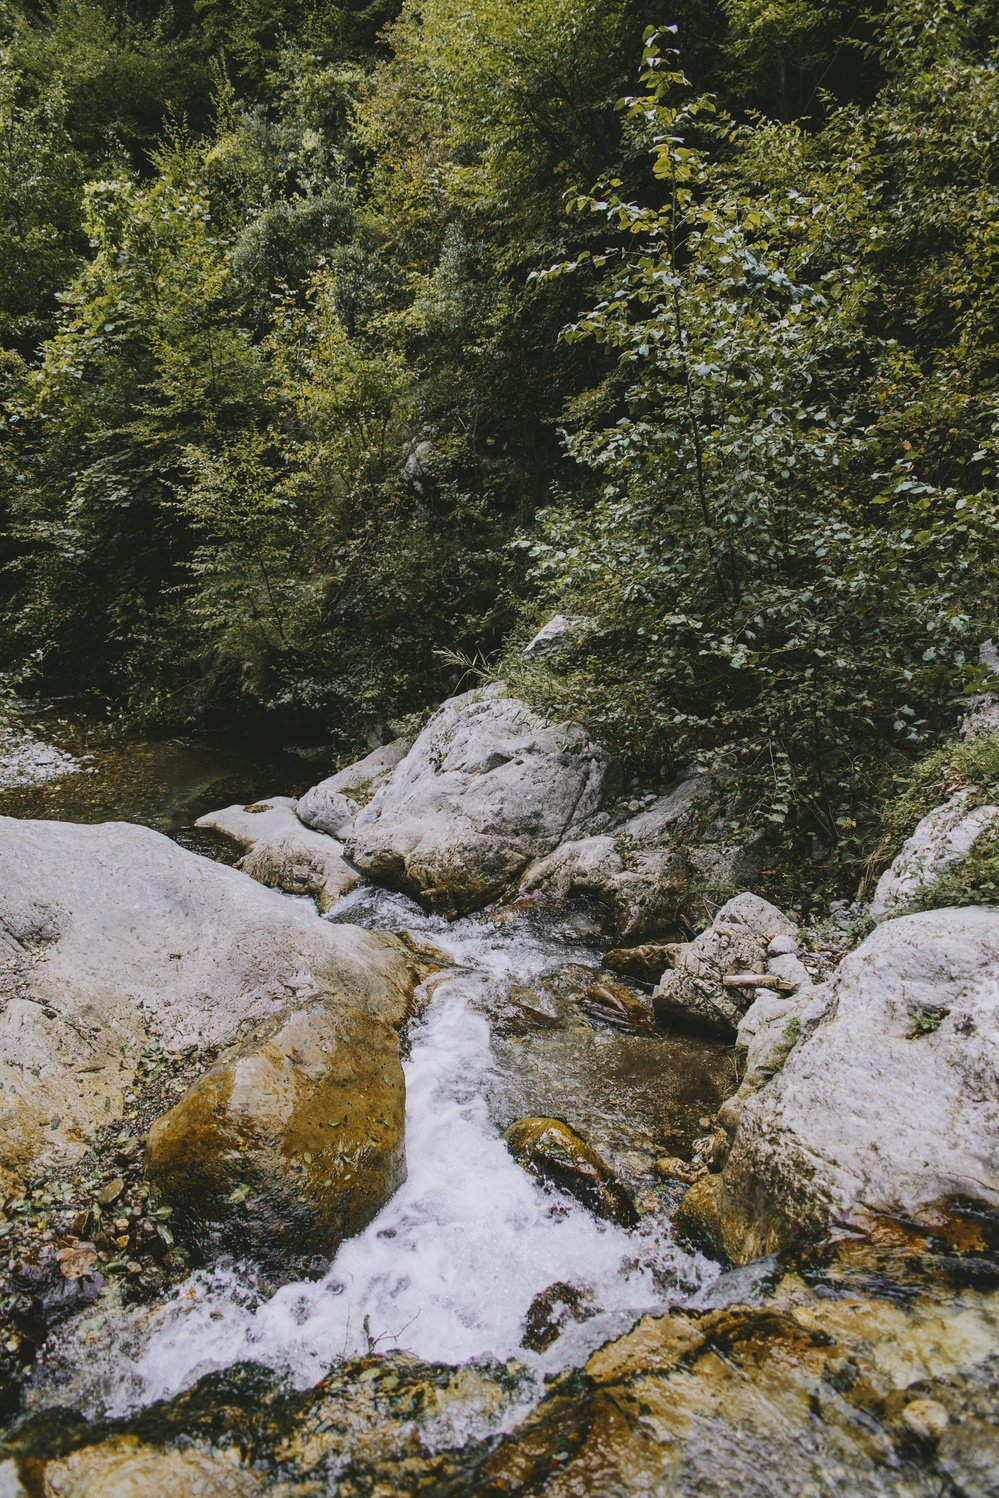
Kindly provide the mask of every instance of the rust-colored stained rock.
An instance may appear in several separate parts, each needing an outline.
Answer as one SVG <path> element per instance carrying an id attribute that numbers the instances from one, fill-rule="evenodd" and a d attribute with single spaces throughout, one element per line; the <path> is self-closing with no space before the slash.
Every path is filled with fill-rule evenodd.
<path id="1" fill-rule="evenodd" d="M 193 1449 L 156 1449 L 129 1435 L 78 1450 L 63 1458 L 41 1463 L 30 1462 L 30 1491 L 42 1498 L 141 1498 L 166 1495 L 170 1498 L 248 1498 L 264 1490 L 261 1476 L 242 1465 L 236 1453 Z"/>
<path id="2" fill-rule="evenodd" d="M 343 1239 L 361 1231 L 404 1180 L 404 1080 L 394 1031 L 383 1021 L 354 1008 L 319 1003 L 285 1015 L 272 1029 L 214 1065 L 150 1130 L 145 1172 L 165 1201 L 174 1206 L 177 1224 L 191 1242 L 256 1260 L 285 1275 L 322 1269 Z"/>
<path id="3" fill-rule="evenodd" d="M 533 1414 L 499 1444 L 477 1470 L 475 1491 L 489 1494 L 544 1493 L 547 1498 L 574 1498 L 637 1493 L 699 1498 L 708 1493 L 748 1493 L 768 1498 L 785 1493 L 826 1492 L 833 1469 L 842 1493 L 899 1497 L 950 1489 L 976 1495 L 992 1492 L 998 1443 L 989 1423 L 995 1400 L 985 1377 L 996 1327 L 997 1298 L 966 1291 L 959 1306 L 943 1310 L 928 1299 L 909 1306 L 853 1299 L 775 1309 L 734 1306 L 708 1313 L 644 1318 L 630 1333 L 593 1353 L 579 1383 L 557 1385 Z M 927 1470 L 927 1448 L 939 1442 L 934 1472 Z M 955 1424 L 953 1408 L 976 1413 Z"/>
<path id="4" fill-rule="evenodd" d="M 650 1001 L 645 1003 L 640 995 L 621 984 L 613 983 L 593 982 L 587 987 L 582 999 L 582 1006 L 587 1013 L 611 1024 L 618 1028 L 643 1033 L 652 1033 L 655 1029 L 655 1020 Z"/>
<path id="5" fill-rule="evenodd" d="M 604 958 L 605 965 L 613 971 L 644 981 L 655 983 L 659 981 L 666 970 L 670 967 L 679 944 L 654 942 L 631 947 L 621 947 L 608 951 Z"/>
<path id="6" fill-rule="evenodd" d="M 624 1226 L 634 1226 L 639 1218 L 629 1194 L 599 1155 L 562 1121 L 550 1118 L 524 1118 L 512 1125 L 505 1136 L 512 1155 L 527 1170 L 538 1179 L 572 1195 L 595 1214 Z"/>

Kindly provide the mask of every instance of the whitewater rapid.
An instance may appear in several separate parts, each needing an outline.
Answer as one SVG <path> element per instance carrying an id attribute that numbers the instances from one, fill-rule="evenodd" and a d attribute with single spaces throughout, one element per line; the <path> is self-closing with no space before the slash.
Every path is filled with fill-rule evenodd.
<path id="1" fill-rule="evenodd" d="M 287 1375 L 298 1388 L 312 1384 L 342 1358 L 400 1348 L 424 1360 L 458 1364 L 473 1360 L 516 1361 L 541 1377 L 576 1362 L 648 1311 L 660 1312 L 687 1300 L 717 1276 L 717 1265 L 676 1247 L 666 1220 L 657 1214 L 631 1232 L 595 1218 L 572 1199 L 541 1188 L 514 1162 L 489 1116 L 486 1095 L 493 1054 L 486 1002 L 491 987 L 531 982 L 568 961 L 596 964 L 597 955 L 521 921 L 503 926 L 475 916 L 447 926 L 400 897 L 366 891 L 339 907 L 336 918 L 410 933 L 442 950 L 454 965 L 435 979 L 427 1007 L 413 1027 L 406 1073 L 406 1182 L 363 1233 L 343 1244 L 322 1280 L 289 1283 L 264 1299 L 249 1268 L 233 1265 L 193 1275 L 157 1307 L 92 1316 L 58 1339 L 59 1384 L 73 1387 L 73 1402 L 86 1414 L 120 1415 L 179 1392 L 207 1373 L 250 1359 Z M 536 1296 L 559 1281 L 580 1289 L 587 1303 L 588 1320 L 570 1325 L 543 1355 L 522 1347 L 526 1314 Z"/>

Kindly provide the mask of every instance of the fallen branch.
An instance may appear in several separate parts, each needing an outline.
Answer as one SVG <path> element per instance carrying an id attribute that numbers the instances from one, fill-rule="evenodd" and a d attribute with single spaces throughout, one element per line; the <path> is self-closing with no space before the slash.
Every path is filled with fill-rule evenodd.
<path id="1" fill-rule="evenodd" d="M 799 985 L 771 974 L 739 973 L 722 977 L 722 986 L 728 988 L 767 988 L 779 993 L 789 994 L 796 992 Z"/>

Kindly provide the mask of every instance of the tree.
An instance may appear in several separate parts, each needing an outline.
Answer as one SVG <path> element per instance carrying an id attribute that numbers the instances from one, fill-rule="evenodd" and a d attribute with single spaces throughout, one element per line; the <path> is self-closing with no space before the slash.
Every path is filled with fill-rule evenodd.
<path id="1" fill-rule="evenodd" d="M 885 115 L 901 126 L 904 91 L 891 90 L 858 134 L 855 112 L 834 120 L 820 144 L 794 126 L 735 128 L 710 99 L 696 96 L 655 32 L 647 40 L 643 95 L 628 104 L 631 123 L 647 140 L 665 201 L 624 198 L 615 183 L 573 205 L 608 220 L 620 240 L 604 254 L 605 294 L 564 336 L 594 339 L 615 355 L 609 379 L 570 407 L 569 451 L 601 480 L 598 491 L 549 511 L 529 544 L 536 579 L 549 606 L 589 615 L 594 624 L 582 662 L 551 690 L 643 762 L 669 770 L 700 762 L 803 846 L 851 844 L 880 773 L 953 716 L 961 672 L 990 623 L 983 601 L 995 587 L 995 491 L 980 486 L 982 426 L 967 407 L 951 442 L 964 456 L 949 465 L 897 441 L 897 423 L 910 407 L 913 380 L 899 383 L 909 355 L 884 331 L 886 290 L 870 260 L 871 203 L 907 203 L 878 148 Z M 590 256 L 586 252 L 548 273 L 562 278 Z M 906 80 L 924 105 L 928 79 Z M 973 298 L 979 311 L 992 295 L 982 285 Z"/>

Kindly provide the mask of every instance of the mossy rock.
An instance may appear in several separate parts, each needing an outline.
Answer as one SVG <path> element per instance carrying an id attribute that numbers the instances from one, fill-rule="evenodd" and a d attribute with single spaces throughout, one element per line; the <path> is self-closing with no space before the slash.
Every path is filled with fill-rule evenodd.
<path id="1" fill-rule="evenodd" d="M 544 1117 L 530 1117 L 515 1122 L 506 1133 L 506 1141 L 513 1157 L 535 1178 L 573 1196 L 596 1215 L 626 1227 L 634 1226 L 639 1218 L 630 1195 L 599 1155 L 577 1134 L 562 1121 Z"/>
<path id="2" fill-rule="evenodd" d="M 359 1233 L 406 1178 L 403 1142 L 405 1087 L 395 1032 L 383 1021 L 354 1008 L 318 1002 L 284 1016 L 262 1037 L 258 1036 L 211 1068 L 149 1132 L 145 1172 L 163 1200 L 174 1208 L 176 1226 L 204 1258 L 220 1251 L 251 1258 L 285 1278 L 322 1271 L 343 1239 Z"/>

